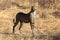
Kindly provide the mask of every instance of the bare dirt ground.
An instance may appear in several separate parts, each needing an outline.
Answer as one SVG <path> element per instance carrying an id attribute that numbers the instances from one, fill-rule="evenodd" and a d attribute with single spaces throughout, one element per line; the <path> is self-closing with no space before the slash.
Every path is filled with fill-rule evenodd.
<path id="1" fill-rule="evenodd" d="M 60 0 L 50 0 L 52 1 L 48 0 L 24 0 L 26 1 L 22 0 L 0 0 L 0 40 L 60 40 Z M 20 31 L 19 29 L 20 23 L 16 26 L 15 30 L 15 34 L 12 33 L 13 26 L 14 24 L 13 23 L 13 19 L 15 19 L 17 13 L 20 12 L 28 13 L 30 11 L 31 7 L 32 4 L 36 9 L 36 13 L 35 26 L 33 32 L 34 32 L 34 36 L 32 33 L 31 28 L 29 23 L 24 23 L 22 28 L 21 29 Z"/>

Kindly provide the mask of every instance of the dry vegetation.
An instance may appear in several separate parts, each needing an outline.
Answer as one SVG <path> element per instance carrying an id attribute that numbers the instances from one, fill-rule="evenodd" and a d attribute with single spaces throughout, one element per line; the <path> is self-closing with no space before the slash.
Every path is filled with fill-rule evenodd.
<path id="1" fill-rule="evenodd" d="M 0 40 L 60 40 L 60 0 L 0 0 Z M 34 31 L 33 30 L 34 34 L 33 36 L 32 33 L 29 23 L 26 23 L 25 25 L 25 22 L 21 30 L 18 30 L 20 22 L 15 29 L 15 34 L 12 33 L 12 29 L 14 24 L 13 23 L 13 19 L 15 19 L 15 17 L 18 12 L 22 12 L 27 13 L 29 12 L 32 5 L 36 8 L 37 12 L 36 13 L 36 17 Z M 27 25 L 28 25 L 28 26 L 27 27 Z"/>

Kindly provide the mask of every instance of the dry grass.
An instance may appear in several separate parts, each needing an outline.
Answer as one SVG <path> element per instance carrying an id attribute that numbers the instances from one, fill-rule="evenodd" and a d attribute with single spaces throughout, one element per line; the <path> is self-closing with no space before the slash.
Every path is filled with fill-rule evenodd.
<path id="1" fill-rule="evenodd" d="M 21 0 L 20 1 L 19 0 L 16 0 L 14 1 L 14 0 L 9 1 L 9 0 L 7 1 L 5 0 L 5 2 L 1 0 L 1 2 L 0 2 L 0 7 L 1 9 L 0 9 L 0 40 L 60 40 L 60 34 L 59 33 L 60 33 L 60 1 L 59 0 L 57 1 L 55 0 L 55 2 L 54 3 L 52 3 L 53 5 L 50 4 L 50 2 L 48 1 L 47 2 L 45 1 L 45 4 L 43 5 L 44 2 L 40 0 L 40 1 L 43 2 L 42 4 L 39 2 L 40 4 L 38 4 L 38 1 L 35 1 L 34 3 L 29 2 L 28 0 L 24 1 L 21 2 Z M 24 13 L 28 13 L 30 11 L 31 5 L 34 5 L 35 8 L 36 8 L 37 11 L 37 13 L 36 13 L 35 27 L 34 27 L 33 33 L 34 32 L 34 35 L 33 35 L 29 23 L 26 24 L 24 23 L 23 27 L 21 28 L 21 30 L 18 30 L 20 22 L 15 29 L 15 34 L 12 33 L 12 28 L 13 28 L 13 25 L 15 25 L 13 24 L 13 19 L 15 19 L 15 17 L 18 12 L 24 12 Z M 12 4 L 13 1 L 15 4 Z M 7 2 L 8 4 L 5 4 Z M 57 4 L 59 4 L 57 5 Z M 47 6 L 47 5 L 49 5 Z M 50 5 L 52 5 L 50 6 Z M 57 12 L 55 13 L 55 12 Z M 4 2 L 4 3 L 3 3 Z M 49 3 L 49 4 L 48 4 Z M 38 4 L 38 5 L 37 4 Z M 28 6 L 27 6 L 28 5 Z M 3 6 L 3 7 L 2 7 Z M 4 9 L 4 10 L 3 9 Z M 28 26 L 27 26 L 28 25 Z M 57 37 L 56 37 L 57 36 Z"/>

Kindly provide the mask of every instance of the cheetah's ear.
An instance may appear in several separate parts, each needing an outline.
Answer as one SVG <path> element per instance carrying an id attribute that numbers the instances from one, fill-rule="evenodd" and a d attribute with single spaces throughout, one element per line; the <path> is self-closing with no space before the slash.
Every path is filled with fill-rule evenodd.
<path id="1" fill-rule="evenodd" d="M 33 10 L 37 10 L 36 9 L 33 5 L 31 9 Z"/>
<path id="2" fill-rule="evenodd" d="M 33 11 L 33 6 L 31 8 Z"/>

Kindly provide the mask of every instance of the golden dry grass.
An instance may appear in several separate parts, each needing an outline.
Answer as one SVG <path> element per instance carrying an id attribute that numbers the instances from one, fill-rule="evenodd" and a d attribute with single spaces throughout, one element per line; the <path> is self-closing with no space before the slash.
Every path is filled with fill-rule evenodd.
<path id="1" fill-rule="evenodd" d="M 7 6 L 4 7 L 4 6 L 3 7 L 1 6 L 2 9 L 0 9 L 1 11 L 0 11 L 0 40 L 49 40 L 50 39 L 50 40 L 56 40 L 53 37 L 50 37 L 50 36 L 57 36 L 60 37 L 60 34 L 59 34 L 60 33 L 60 15 L 59 14 L 60 14 L 60 2 L 55 0 L 55 4 L 52 5 L 52 6 L 49 7 L 49 5 L 45 2 L 46 3 L 45 6 L 40 4 L 40 5 L 37 5 L 38 3 L 36 2 L 35 3 L 30 3 L 28 0 L 25 1 L 22 1 L 20 0 L 20 1 L 19 0 L 12 0 L 7 2 L 8 3 Z M 15 28 L 15 34 L 12 33 L 12 28 L 13 28 L 13 25 L 15 25 L 13 24 L 13 19 L 15 19 L 16 15 L 18 12 L 24 12 L 24 13 L 28 13 L 30 10 L 32 4 L 36 8 L 37 12 L 36 14 L 35 26 L 33 31 L 34 32 L 34 36 L 32 35 L 32 32 L 29 23 L 27 23 L 26 24 L 24 22 L 23 27 L 21 28 L 21 30 L 18 30 L 18 29 L 20 25 L 19 25 L 20 23 L 17 25 L 17 27 Z M 1 5 L 3 4 L 4 5 L 7 5 L 3 3 L 3 1 L 1 0 L 2 2 L 0 2 Z M 58 15 L 55 15 L 55 13 L 54 12 L 59 12 Z M 16 6 L 17 4 L 21 6 L 23 6 L 23 7 L 18 7 L 18 6 Z M 12 4 L 12 2 L 16 3 L 16 4 Z M 23 7 L 27 7 L 24 10 Z M 48 5 L 48 7 L 46 7 L 46 5 Z M 4 10 L 1 10 L 4 9 Z M 57 4 L 59 4 L 57 5 Z M 60 39 L 58 38 L 60 40 Z M 6 1 L 6 0 L 5 0 Z M 59 16 L 58 16 L 59 15 Z M 27 25 L 28 25 L 28 26 Z M 53 38 L 53 39 L 52 39 Z"/>

